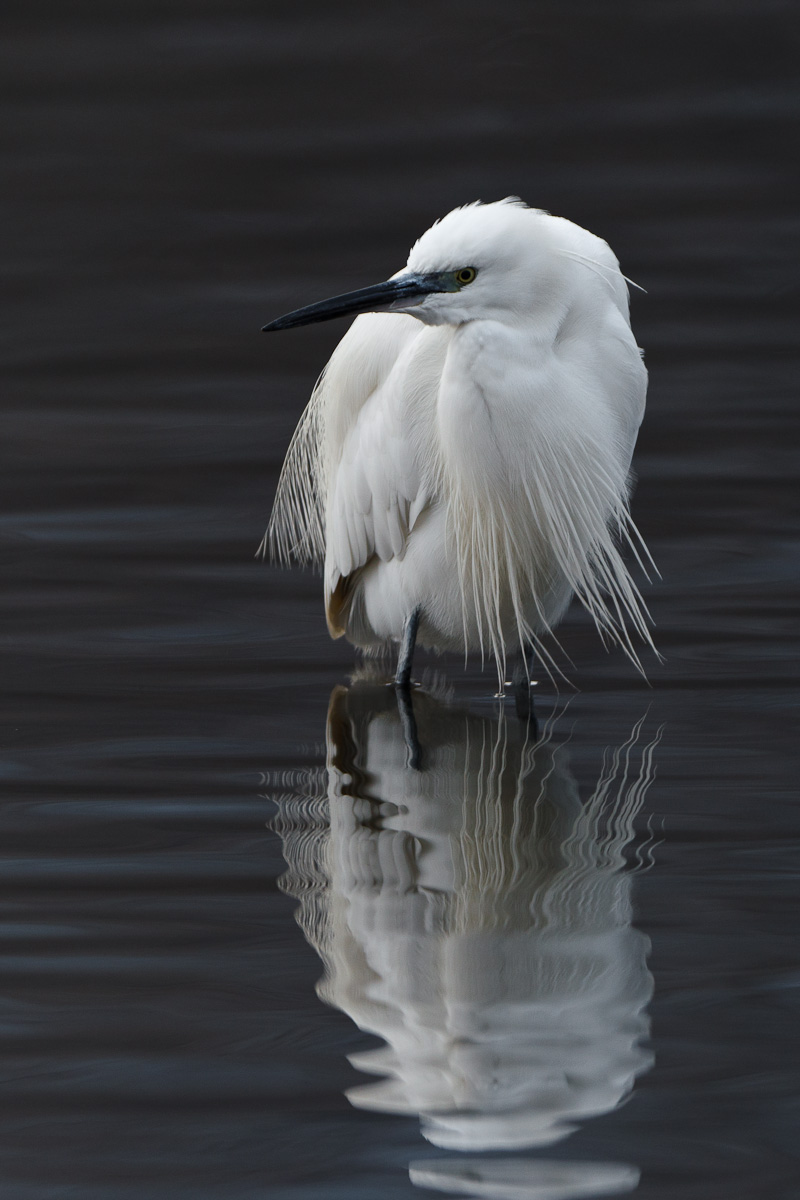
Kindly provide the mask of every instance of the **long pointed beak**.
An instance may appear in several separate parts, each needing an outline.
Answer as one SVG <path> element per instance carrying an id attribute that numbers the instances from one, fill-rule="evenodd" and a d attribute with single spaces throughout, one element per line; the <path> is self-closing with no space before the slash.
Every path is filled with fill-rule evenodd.
<path id="1" fill-rule="evenodd" d="M 446 289 L 437 275 L 420 276 L 408 273 L 394 279 L 325 300 L 291 312 L 265 325 L 261 331 L 270 332 L 328 320 L 341 316 L 411 307 L 428 295 Z"/>

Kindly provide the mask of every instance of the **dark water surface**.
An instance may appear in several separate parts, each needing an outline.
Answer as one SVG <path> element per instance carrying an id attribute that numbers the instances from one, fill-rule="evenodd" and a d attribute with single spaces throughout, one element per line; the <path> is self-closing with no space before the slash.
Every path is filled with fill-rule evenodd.
<path id="1" fill-rule="evenodd" d="M 0 541 L 3 662 L 0 1193 L 5 1200 L 220 1200 L 412 1197 L 424 1186 L 507 1200 L 634 1194 L 644 1200 L 798 1196 L 797 689 L 798 175 L 797 7 L 777 2 L 356 4 L 86 3 L 13 6 L 1 38 L 5 444 Z M 408 772 L 402 723 L 379 687 L 349 683 L 353 655 L 326 637 L 318 579 L 254 562 L 284 452 L 307 393 L 342 329 L 331 324 L 263 340 L 260 324 L 293 306 L 382 278 L 401 266 L 413 238 L 456 203 L 514 193 L 603 234 L 648 295 L 634 294 L 633 319 L 652 377 L 633 511 L 664 575 L 648 595 L 665 659 L 646 688 L 575 611 L 564 629 L 579 691 L 559 697 L 540 683 L 541 741 L 534 747 L 491 697 L 492 675 L 432 661 L 416 709 L 425 770 Z"/>

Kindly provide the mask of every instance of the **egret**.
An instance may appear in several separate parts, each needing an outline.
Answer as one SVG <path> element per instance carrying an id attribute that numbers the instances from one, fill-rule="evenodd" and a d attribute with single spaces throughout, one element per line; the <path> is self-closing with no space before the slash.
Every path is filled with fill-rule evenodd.
<path id="1" fill-rule="evenodd" d="M 575 595 L 585 605 L 606 644 L 617 643 L 641 671 L 633 635 L 654 649 L 646 607 L 621 555 L 626 544 L 640 563 L 652 561 L 629 513 L 630 463 L 645 404 L 647 373 L 630 326 L 627 282 L 608 243 L 577 225 L 511 198 L 469 204 L 449 212 L 422 235 L 412 248 L 406 265 L 387 281 L 295 310 L 263 327 L 270 332 L 359 313 L 326 365 L 290 443 L 262 550 L 278 561 L 322 566 L 328 631 L 373 655 L 399 645 L 395 684 L 408 689 L 415 642 L 432 649 L 494 656 L 502 689 L 508 655 L 515 654 L 514 682 L 518 698 L 530 685 L 530 655 L 556 666 L 546 642 Z"/>

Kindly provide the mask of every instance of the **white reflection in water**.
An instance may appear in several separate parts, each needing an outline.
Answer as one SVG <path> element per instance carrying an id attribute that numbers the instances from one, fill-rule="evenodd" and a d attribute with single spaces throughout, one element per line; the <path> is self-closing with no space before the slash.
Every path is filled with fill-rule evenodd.
<path id="1" fill-rule="evenodd" d="M 289 868 L 282 885 L 301 902 L 297 920 L 326 965 L 320 995 L 386 1044 L 351 1057 L 354 1067 L 379 1078 L 347 1092 L 359 1108 L 419 1115 L 425 1138 L 447 1150 L 518 1150 L 552 1144 L 572 1132 L 577 1121 L 617 1108 L 653 1058 L 640 1044 L 650 1030 L 645 1008 L 653 989 L 646 963 L 649 941 L 631 925 L 631 876 L 625 858 L 653 771 L 654 740 L 646 742 L 639 722 L 620 749 L 607 753 L 593 794 L 582 804 L 564 747 L 556 743 L 551 721 L 537 742 L 512 715 L 468 713 L 425 691 L 414 692 L 413 705 L 422 751 L 422 770 L 408 767 L 407 733 L 391 690 L 365 682 L 333 691 L 329 710 L 327 780 L 315 789 L 309 778 L 303 795 L 281 796 L 277 822 Z M 412 1163 L 413 1182 L 463 1195 L 555 1199 L 616 1193 L 636 1186 L 639 1171 L 625 1165 L 505 1159 Z"/>

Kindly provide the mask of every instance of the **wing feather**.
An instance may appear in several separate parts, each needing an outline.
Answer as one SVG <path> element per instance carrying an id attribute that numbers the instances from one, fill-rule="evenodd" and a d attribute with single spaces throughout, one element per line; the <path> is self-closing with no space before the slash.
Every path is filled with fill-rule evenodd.
<path id="1" fill-rule="evenodd" d="M 361 570 L 374 558 L 386 562 L 404 555 L 409 534 L 436 494 L 434 473 L 422 447 L 433 444 L 430 429 L 420 438 L 419 412 L 432 419 L 431 391 L 436 391 L 452 330 L 427 328 L 412 318 L 398 314 L 365 314 L 356 319 L 335 351 L 316 386 L 292 440 L 281 474 L 274 508 L 261 550 L 283 563 L 324 564 L 326 607 L 329 627 L 334 637 L 343 634 Z"/>
<path id="2" fill-rule="evenodd" d="M 272 513 L 259 553 L 287 566 L 293 562 L 321 567 L 325 558 L 326 507 L 331 478 L 338 468 L 344 441 L 361 408 L 389 374 L 405 346 L 421 331 L 418 321 L 402 315 L 366 314 L 357 318 L 340 342 L 315 387 L 293 436 L 281 471 Z M 367 513 L 372 500 L 368 477 L 363 479 L 355 500 L 356 506 Z"/>
<path id="3" fill-rule="evenodd" d="M 345 577 L 364 566 L 375 556 L 384 561 L 403 556 L 412 520 L 410 515 L 413 504 L 416 520 L 425 508 L 427 496 L 409 439 L 402 434 L 400 409 L 392 389 L 382 388 L 376 391 L 362 408 L 346 439 L 340 463 L 332 480 L 326 514 L 326 576 L 332 591 L 338 578 Z"/>

